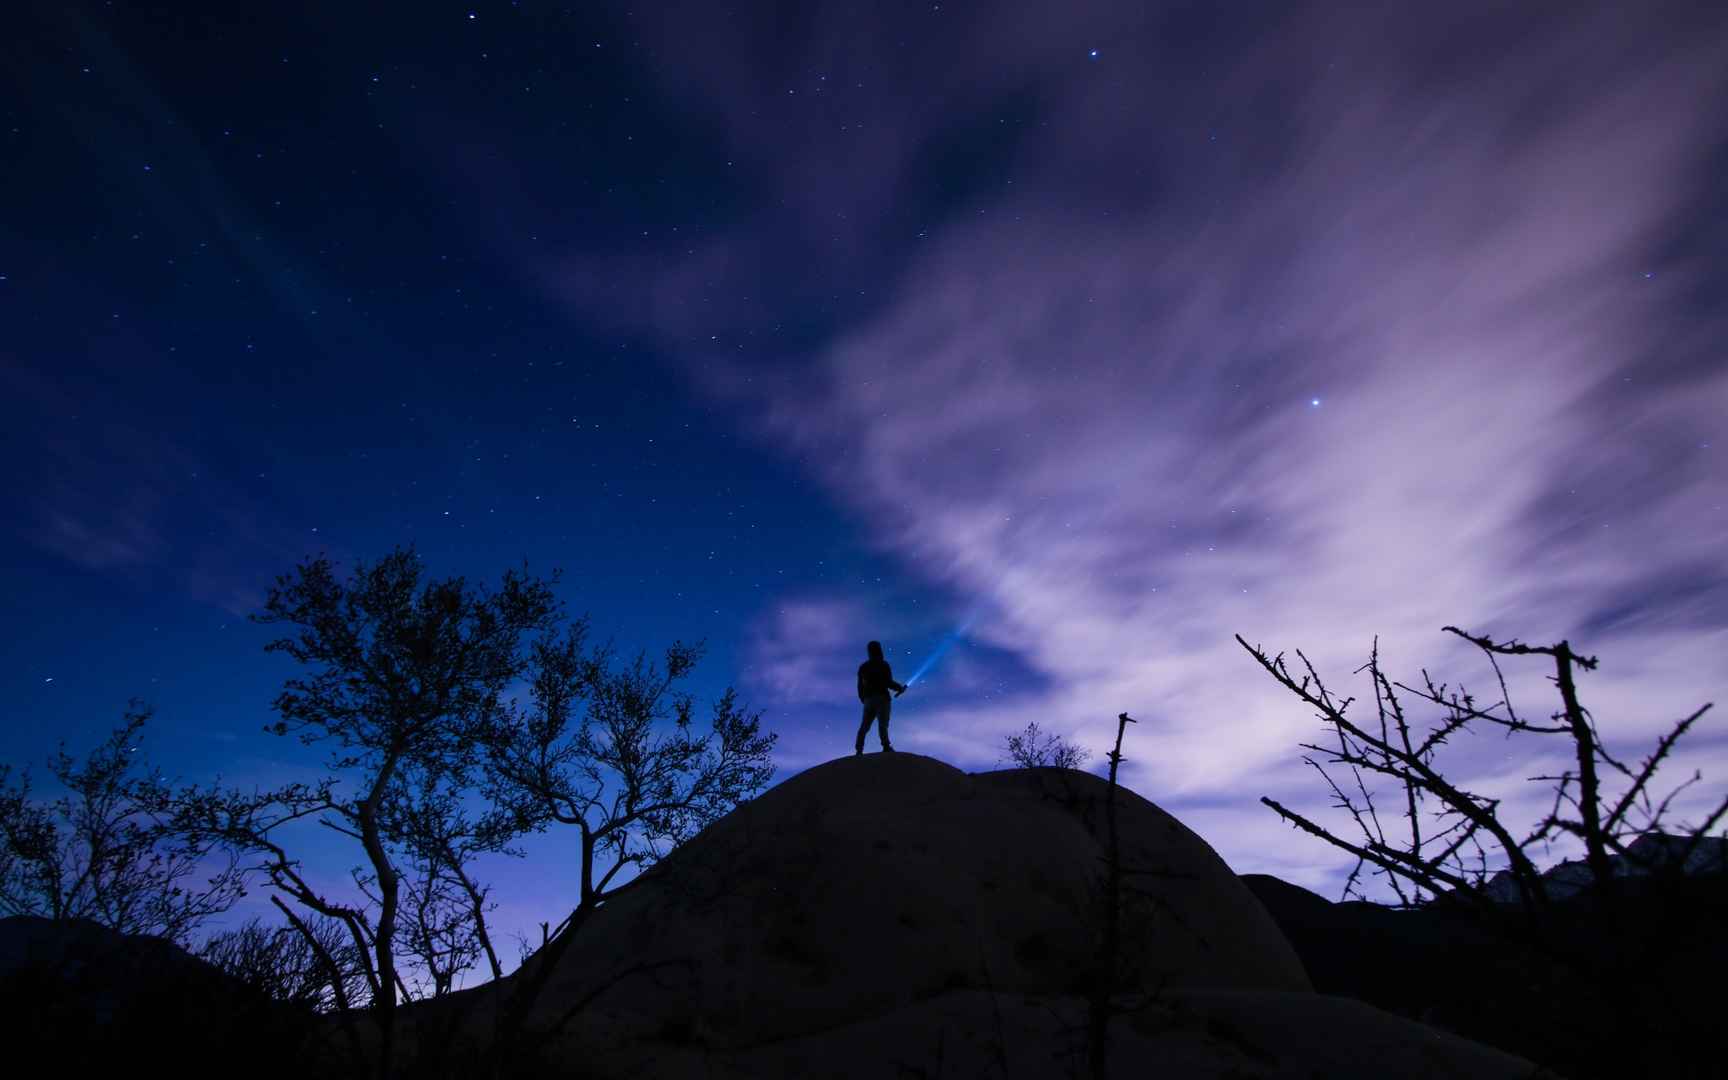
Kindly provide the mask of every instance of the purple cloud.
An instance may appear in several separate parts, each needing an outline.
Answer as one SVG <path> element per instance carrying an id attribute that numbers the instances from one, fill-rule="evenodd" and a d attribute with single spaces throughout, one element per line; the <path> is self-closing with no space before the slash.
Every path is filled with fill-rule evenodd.
<path id="1" fill-rule="evenodd" d="M 808 599 L 783 602 L 753 629 L 744 660 L 753 686 L 781 705 L 801 705 L 833 702 L 836 687 L 847 687 L 863 647 L 860 628 L 871 624 L 865 605 L 848 599 Z"/>
<path id="2" fill-rule="evenodd" d="M 921 153 L 946 138 L 942 122 L 1014 94 L 1037 100 L 1037 121 L 1004 164 L 1003 182 L 928 232 L 876 309 L 797 366 L 763 365 L 687 342 L 748 324 L 753 307 L 718 304 L 653 324 L 686 353 L 693 379 L 822 476 L 915 576 L 993 607 L 971 635 L 1038 674 L 1038 686 L 1012 698 L 945 700 L 896 741 L 966 762 L 1031 718 L 1100 750 L 1123 708 L 1146 720 L 1129 745 L 1129 783 L 1187 817 L 1240 869 L 1270 868 L 1318 884 L 1326 850 L 1299 844 L 1253 797 L 1270 793 L 1319 811 L 1325 800 L 1294 746 L 1318 729 L 1231 639 L 1236 632 L 1275 651 L 1303 649 L 1341 689 L 1375 638 L 1394 677 L 1492 678 L 1441 625 L 1544 643 L 1571 635 L 1605 663 L 1583 686 L 1613 748 L 1634 751 L 1720 689 L 1728 634 L 1728 511 L 1712 435 L 1728 412 L 1728 374 L 1706 344 L 1715 325 L 1685 304 L 1700 267 L 1663 259 L 1668 234 L 1702 193 L 1725 65 L 1721 34 L 1660 41 L 1611 10 L 1562 20 L 1468 13 L 1343 25 L 1322 16 L 1294 16 L 1200 72 L 1149 44 L 1103 69 L 1080 62 L 1085 43 L 1148 31 L 1099 13 L 1028 27 L 1025 14 L 945 26 L 943 73 L 815 129 L 774 93 L 792 74 L 758 67 L 749 41 L 678 57 L 676 89 L 706 97 L 737 154 L 796 153 L 781 172 L 785 216 L 832 232 L 838 253 L 887 261 L 871 232 L 893 218 Z M 799 634 L 777 613 L 763 629 L 762 687 L 801 705 L 832 677 L 836 600 Z M 1451 759 L 1453 773 L 1532 815 L 1545 790 L 1486 736 Z M 888 43 L 845 38 L 819 14 L 798 71 L 860 71 L 892 50 Z M 1701 741 L 1671 766 L 1676 777 L 1700 766 L 1718 790 L 1728 770 L 1721 744 Z M 1539 667 L 1514 672 L 1515 704 L 1538 715 L 1554 705 Z M 762 258 L 736 233 L 702 254 L 710 269 Z M 1206 126 L 1175 119 L 1208 101 L 1228 146 L 1212 153 Z M 851 123 L 867 132 L 863 159 L 849 153 Z M 653 282 L 690 285 L 682 269 Z"/>

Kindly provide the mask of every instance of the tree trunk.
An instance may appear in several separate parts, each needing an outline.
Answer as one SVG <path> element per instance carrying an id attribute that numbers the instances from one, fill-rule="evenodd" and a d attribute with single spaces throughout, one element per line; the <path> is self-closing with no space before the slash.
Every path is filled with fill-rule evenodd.
<path id="1" fill-rule="evenodd" d="M 1091 1074 L 1094 1080 L 1105 1080 L 1108 1074 L 1108 1023 L 1117 986 L 1117 967 L 1120 950 L 1120 913 L 1121 871 L 1116 809 L 1117 772 L 1122 756 L 1120 748 L 1126 724 L 1135 721 L 1123 712 L 1119 717 L 1118 733 L 1114 747 L 1108 756 L 1110 761 L 1106 809 L 1108 846 L 1104 930 L 1096 963 L 1095 982 L 1089 1012 L 1088 1039 Z"/>
<path id="2" fill-rule="evenodd" d="M 1562 640 L 1555 649 L 1558 673 L 1558 686 L 1564 702 L 1566 720 L 1571 729 L 1579 768 L 1580 788 L 1579 807 L 1583 826 L 1587 861 L 1600 897 L 1608 900 L 1615 890 L 1612 868 L 1604 841 L 1600 812 L 1599 780 L 1596 770 L 1596 740 L 1578 700 L 1572 676 L 1574 657 L 1568 641 Z"/>
<path id="3" fill-rule="evenodd" d="M 379 1077 L 389 1077 L 393 1064 L 397 985 L 398 981 L 394 959 L 393 941 L 400 901 L 399 888 L 396 873 L 382 842 L 377 816 L 380 803 L 399 759 L 399 753 L 393 752 L 387 755 L 372 787 L 357 812 L 362 842 L 377 878 L 380 895 L 380 914 L 374 945 L 379 986 L 374 1004 L 380 1031 Z"/>

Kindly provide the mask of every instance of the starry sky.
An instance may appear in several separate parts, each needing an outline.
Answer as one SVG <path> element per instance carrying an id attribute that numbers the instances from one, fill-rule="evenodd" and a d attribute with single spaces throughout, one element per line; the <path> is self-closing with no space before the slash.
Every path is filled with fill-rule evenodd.
<path id="1" fill-rule="evenodd" d="M 173 5 L 25 1 L 0 44 L 0 670 L 9 688 L 0 751 L 15 764 L 96 743 L 135 696 L 155 705 L 150 755 L 180 777 L 261 785 L 314 776 L 319 755 L 260 732 L 292 661 L 262 652 L 273 631 L 247 623 L 274 577 L 318 551 L 352 563 L 412 542 L 434 576 L 562 570 L 561 597 L 627 652 L 705 638 L 697 695 L 734 685 L 779 736 L 781 777 L 849 751 L 858 713 L 851 673 L 877 637 L 901 678 L 952 643 L 895 710 L 895 744 L 975 770 L 995 765 L 1003 736 L 1033 720 L 1103 755 L 1121 710 L 1134 715 L 1123 779 L 1198 830 L 1240 872 L 1270 872 L 1334 894 L 1349 861 L 1278 823 L 1261 794 L 1325 817 L 1326 796 L 1296 747 L 1320 728 L 1231 638 L 1307 655 L 1335 687 L 1372 698 L 1357 669 L 1375 641 L 1391 674 L 1492 685 L 1487 665 L 1440 627 L 1574 646 L 1603 660 L 1580 686 L 1611 746 L 1632 753 L 1728 685 L 1728 319 L 1728 16 L 1714 4 L 595 3 Z M 1542 804 L 1541 753 L 1484 735 L 1441 761 L 1520 815 Z M 560 915 L 566 845 L 546 837 L 528 862 L 489 867 L 509 929 Z M 1706 774 L 1679 812 L 1715 802 L 1728 775 L 1728 730 L 1710 713 L 1666 775 Z M 1514 704 L 1540 716 L 1555 706 L 1545 667 L 1509 665 Z M 352 856 L 309 836 L 309 858 L 337 880 Z"/>

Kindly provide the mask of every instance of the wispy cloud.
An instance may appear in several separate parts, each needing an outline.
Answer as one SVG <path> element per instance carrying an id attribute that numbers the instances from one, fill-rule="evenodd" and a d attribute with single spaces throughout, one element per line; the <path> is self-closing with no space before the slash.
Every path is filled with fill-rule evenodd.
<path id="1" fill-rule="evenodd" d="M 746 670 L 753 685 L 770 695 L 781 706 L 832 701 L 835 688 L 847 686 L 861 650 L 860 627 L 869 625 L 862 604 L 847 599 L 792 599 L 778 606 L 753 630 L 747 653 Z"/>
<path id="2" fill-rule="evenodd" d="M 948 701 L 899 737 L 907 747 L 960 757 L 1033 718 L 1102 748 L 1123 708 L 1148 722 L 1131 736 L 1129 781 L 1179 812 L 1191 805 L 1209 839 L 1243 868 L 1290 865 L 1288 832 L 1266 811 L 1217 810 L 1220 792 L 1247 806 L 1261 792 L 1323 799 L 1294 752 L 1312 722 L 1231 640 L 1236 632 L 1275 651 L 1301 648 L 1335 681 L 1362 663 L 1375 636 L 1394 675 L 1489 678 L 1441 625 L 1543 642 L 1570 636 L 1605 659 L 1584 690 L 1613 742 L 1634 745 L 1722 690 L 1728 631 L 1728 505 L 1717 442 L 1728 381 L 1707 321 L 1685 302 L 1700 267 L 1664 255 L 1675 224 L 1700 199 L 1725 64 L 1721 36 L 1657 40 L 1611 11 L 1561 20 L 1473 14 L 1352 26 L 1294 17 L 1182 84 L 1153 58 L 1100 72 L 1066 30 L 1040 34 L 1015 19 L 962 28 L 950 42 L 958 73 L 916 90 L 935 96 L 973 78 L 951 106 L 984 111 L 1003 98 L 1036 100 L 1038 122 L 1005 162 L 1003 183 L 928 232 L 877 309 L 794 368 L 691 355 L 693 377 L 818 472 L 917 577 L 993 605 L 971 634 L 1039 676 L 1020 696 Z M 761 631 L 763 685 L 796 705 L 825 680 L 844 603 L 772 617 Z M 824 190 L 854 197 L 862 221 L 891 219 L 920 152 L 945 136 L 919 115 L 902 115 L 863 176 Z M 749 148 L 773 130 L 732 69 L 708 72 L 732 140 Z M 1453 767 L 1496 788 L 1523 782 L 1487 737 Z M 1205 125 L 1179 125 L 1177 104 L 1211 101 L 1228 147 L 1211 154 Z M 1704 747 L 1674 765 L 1728 781 L 1728 755 Z M 789 185 L 838 153 L 833 133 L 784 171 Z M 1546 710 L 1539 673 L 1525 673 L 1523 708 Z M 872 129 L 892 122 L 882 110 L 859 118 Z"/>
<path id="3" fill-rule="evenodd" d="M 270 569 L 285 568 L 308 549 L 307 538 L 294 539 L 276 522 L 259 496 L 241 489 L 227 463 L 212 463 L 121 402 L 76 397 L 62 378 L 21 368 L 0 369 L 0 387 L 17 403 L 34 439 L 25 464 L 0 490 L 8 490 L 17 511 L 6 524 L 9 531 L 33 546 L 78 567 L 106 573 L 137 584 L 164 585 L 238 616 L 259 610 Z"/>

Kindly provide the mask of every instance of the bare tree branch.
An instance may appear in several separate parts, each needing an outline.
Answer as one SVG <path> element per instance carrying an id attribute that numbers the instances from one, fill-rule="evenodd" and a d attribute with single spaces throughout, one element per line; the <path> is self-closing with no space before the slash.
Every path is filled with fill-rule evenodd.
<path id="1" fill-rule="evenodd" d="M 80 763 L 61 748 L 48 759 L 48 769 L 66 793 L 51 801 L 34 800 L 28 769 L 13 786 L 10 767 L 0 765 L 0 912 L 35 915 L 53 919 L 89 919 L 122 933 L 157 935 L 185 946 L 204 920 L 228 910 L 244 893 L 250 870 L 205 838 L 177 832 L 163 816 L 155 795 L 166 783 L 158 774 L 136 775 L 144 728 L 153 714 L 148 707 L 134 700 L 126 711 L 123 724 Z"/>
<path id="2" fill-rule="evenodd" d="M 1484 708 L 1462 687 L 1452 692 L 1423 672 L 1423 690 L 1389 680 L 1380 669 L 1377 638 L 1366 666 L 1374 688 L 1380 723 L 1377 737 L 1345 716 L 1346 702 L 1337 704 L 1318 674 L 1299 650 L 1307 673 L 1299 679 L 1290 673 L 1281 653 L 1271 658 L 1238 636 L 1237 641 L 1279 682 L 1316 710 L 1338 740 L 1335 748 L 1302 742 L 1302 747 L 1352 769 L 1357 795 L 1348 796 L 1314 758 L 1303 759 L 1321 773 L 1334 797 L 1334 806 L 1352 816 L 1365 841 L 1355 845 L 1270 799 L 1262 800 L 1287 820 L 1357 858 L 1344 887 L 1349 896 L 1365 863 L 1381 867 L 1402 904 L 1411 902 L 1398 883 L 1401 879 L 1417 885 L 1416 898 L 1452 893 L 1472 902 L 1485 877 L 1488 857 L 1484 837 L 1495 843 L 1519 893 L 1521 907 L 1533 916 L 1543 912 L 1549 892 L 1528 851 L 1557 835 L 1575 837 L 1583 844 L 1594 887 L 1610 896 L 1616 887 L 1610 856 L 1629 857 L 1633 835 L 1659 831 L 1674 799 L 1700 778 L 1695 775 L 1652 807 L 1647 788 L 1661 764 L 1709 705 L 1678 722 L 1634 773 L 1605 750 L 1593 718 L 1579 699 L 1573 671 L 1595 671 L 1597 658 L 1578 655 L 1565 640 L 1553 646 L 1501 643 L 1448 626 L 1444 629 L 1478 646 L 1493 668 L 1503 699 Z M 1519 840 L 1499 818 L 1499 803 L 1449 783 L 1432 761 L 1437 749 L 1478 719 L 1501 727 L 1507 735 L 1562 735 L 1569 739 L 1574 766 L 1556 775 L 1538 775 L 1529 779 L 1554 784 L 1553 808 Z M 1553 658 L 1562 707 L 1553 726 L 1529 724 L 1512 707 L 1498 656 L 1542 655 Z M 1399 845 L 1389 844 L 1364 772 L 1387 777 L 1403 785 L 1408 839 Z M 1394 689 L 1406 690 L 1447 710 L 1426 738 L 1415 742 Z M 1728 812 L 1727 798 L 1702 826 L 1686 834 L 1685 859 Z M 1440 802 L 1439 820 L 1452 822 L 1439 832 L 1424 834 L 1418 807 L 1428 797 Z M 1625 777 L 1630 784 L 1616 799 L 1605 799 L 1602 766 Z M 1643 807 L 1645 821 L 1634 831 L 1626 820 L 1632 807 Z M 1463 852 L 1474 848 L 1477 869 L 1466 867 Z"/>

